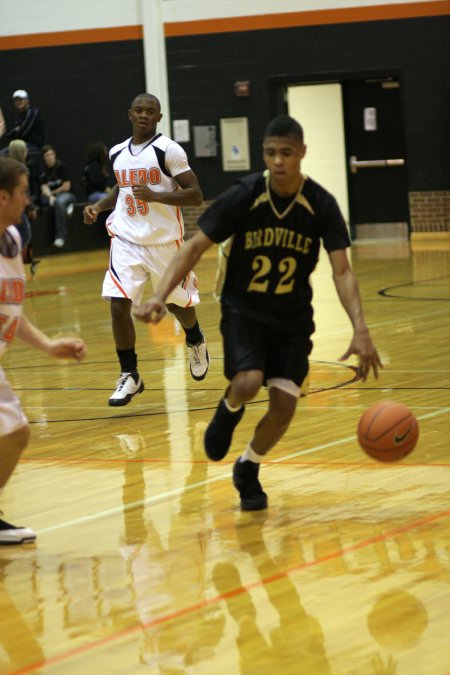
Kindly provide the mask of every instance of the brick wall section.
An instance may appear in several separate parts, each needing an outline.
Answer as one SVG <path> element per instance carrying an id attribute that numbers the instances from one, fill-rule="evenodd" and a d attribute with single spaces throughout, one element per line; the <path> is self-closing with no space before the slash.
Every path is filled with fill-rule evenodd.
<path id="1" fill-rule="evenodd" d="M 183 216 L 185 227 L 185 238 L 186 240 L 193 236 L 197 230 L 197 221 L 200 216 L 207 207 L 211 204 L 213 200 L 205 200 L 201 206 L 186 206 L 182 207 Z"/>
<path id="2" fill-rule="evenodd" d="M 409 197 L 411 224 L 412 232 L 450 232 L 450 190 L 444 191 L 432 191 L 410 192 Z"/>

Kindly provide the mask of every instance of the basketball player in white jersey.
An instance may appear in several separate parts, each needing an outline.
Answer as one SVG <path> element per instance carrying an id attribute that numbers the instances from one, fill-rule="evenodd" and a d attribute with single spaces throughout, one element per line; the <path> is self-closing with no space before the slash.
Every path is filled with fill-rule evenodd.
<path id="1" fill-rule="evenodd" d="M 20 222 L 23 211 L 29 202 L 27 169 L 24 165 L 10 158 L 0 157 L 0 357 L 16 335 L 32 346 L 54 357 L 82 359 L 85 354 L 85 347 L 82 339 L 72 338 L 51 339 L 36 327 L 27 319 L 22 310 L 22 305 L 25 295 L 24 273 L 21 253 L 22 243 L 18 230 L 11 223 Z M 0 367 L 0 494 L 16 465 L 29 440 L 29 426 L 17 396 L 12 390 Z M 12 525 L 0 518 L 0 545 L 24 543 L 35 539 L 36 535 L 30 528 Z"/>
<path id="2" fill-rule="evenodd" d="M 128 112 L 132 128 L 132 137 L 114 146 L 109 153 L 117 183 L 106 197 L 84 208 L 84 219 L 87 224 L 95 222 L 100 212 L 115 209 L 105 222 L 111 237 L 110 264 L 103 283 L 102 297 L 111 301 L 112 329 L 121 370 L 116 389 L 109 399 L 109 406 L 123 406 L 144 389 L 144 384 L 138 372 L 135 348 L 136 336 L 131 311 L 132 305 L 139 306 L 142 300 L 146 282 L 149 277 L 155 289 L 174 255 L 183 244 L 184 228 L 180 207 L 187 205 L 201 205 L 203 197 L 196 176 L 189 166 L 186 154 L 181 146 L 169 138 L 157 132 L 157 125 L 162 117 L 159 99 L 145 92 L 135 97 Z M 196 276 L 190 271 L 187 276 L 169 295 L 167 308 L 176 317 L 185 331 L 190 360 L 190 370 L 193 379 L 202 380 L 209 369 L 209 357 L 204 336 L 198 324 L 195 307 L 199 302 Z"/>

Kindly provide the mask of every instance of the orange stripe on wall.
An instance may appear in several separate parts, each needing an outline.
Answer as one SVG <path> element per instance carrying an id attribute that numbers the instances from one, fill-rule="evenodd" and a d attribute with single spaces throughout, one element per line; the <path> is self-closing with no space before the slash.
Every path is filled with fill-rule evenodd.
<path id="1" fill-rule="evenodd" d="M 165 24 L 165 37 L 171 37 L 187 35 L 232 32 L 330 24 L 375 21 L 379 20 L 398 19 L 445 15 L 450 13 L 450 0 L 438 0 L 434 2 L 416 2 L 401 4 L 374 5 L 369 7 L 333 9 L 286 13 L 199 20 L 190 22 L 174 22 Z"/>
<path id="2" fill-rule="evenodd" d="M 143 30 L 141 25 L 134 25 L 132 26 L 127 26 L 56 32 L 8 36 L 0 37 L 0 50 L 7 50 L 66 45 L 133 40 L 138 40 L 143 38 Z"/>
<path id="3" fill-rule="evenodd" d="M 348 8 L 250 16 L 166 23 L 164 27 L 166 37 L 200 34 L 283 28 L 302 26 L 383 20 L 445 15 L 450 14 L 450 0 L 437 0 L 433 2 L 415 2 L 403 4 L 392 4 L 358 8 Z M 43 47 L 143 39 L 143 29 L 141 25 L 126 26 L 6 36 L 0 36 L 0 50 L 10 50 Z"/>

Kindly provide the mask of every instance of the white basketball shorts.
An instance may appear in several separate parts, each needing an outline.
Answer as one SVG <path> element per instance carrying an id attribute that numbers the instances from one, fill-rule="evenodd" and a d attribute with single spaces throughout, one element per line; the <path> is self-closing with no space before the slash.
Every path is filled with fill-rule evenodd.
<path id="1" fill-rule="evenodd" d="M 114 236 L 111 241 L 109 269 L 106 274 L 103 282 L 102 295 L 103 299 L 118 298 L 126 298 L 131 300 L 134 305 L 139 306 L 143 299 L 146 282 L 150 278 L 153 289 L 156 290 L 163 275 L 181 244 L 175 241 L 166 244 L 143 246 L 123 240 Z M 181 284 L 174 289 L 165 302 L 182 307 L 196 306 L 200 301 L 196 275 L 191 271 Z"/>
<path id="2" fill-rule="evenodd" d="M 13 391 L 9 383 L 6 378 L 2 368 L 0 366 L 0 436 L 5 436 L 28 424 L 28 420 L 23 412 L 19 398 Z"/>

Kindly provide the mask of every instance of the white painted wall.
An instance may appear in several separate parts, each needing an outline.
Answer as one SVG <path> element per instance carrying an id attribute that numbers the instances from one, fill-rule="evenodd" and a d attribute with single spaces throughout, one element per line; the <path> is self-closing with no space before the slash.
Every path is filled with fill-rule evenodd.
<path id="1" fill-rule="evenodd" d="M 0 36 L 87 29 L 91 28 L 136 25 L 142 24 L 141 5 L 140 0 L 86 0 L 0 0 Z"/>
<path id="2" fill-rule="evenodd" d="M 135 25 L 142 25 L 144 2 L 146 12 L 159 11 L 163 22 L 188 21 L 203 19 L 318 10 L 392 4 L 393 0 L 275 0 L 233 0 L 94 0 L 0 0 L 0 36 L 15 35 L 95 28 Z M 394 0 L 394 4 L 406 4 L 411 0 Z M 429 3 L 434 0 L 421 0 Z"/>
<path id="3" fill-rule="evenodd" d="M 188 21 L 209 18 L 219 18 L 268 14 L 276 14 L 290 12 L 313 11 L 328 9 L 374 6 L 385 4 L 405 4 L 411 0 L 270 0 L 228 0 L 161 0 L 164 7 L 164 18 L 165 22 Z"/>

